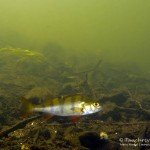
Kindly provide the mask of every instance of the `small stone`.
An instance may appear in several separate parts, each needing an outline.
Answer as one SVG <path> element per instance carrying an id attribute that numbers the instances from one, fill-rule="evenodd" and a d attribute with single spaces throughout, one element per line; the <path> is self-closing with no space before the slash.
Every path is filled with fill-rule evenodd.
<path id="1" fill-rule="evenodd" d="M 105 132 L 100 132 L 100 138 L 103 139 L 108 139 L 108 134 Z"/>

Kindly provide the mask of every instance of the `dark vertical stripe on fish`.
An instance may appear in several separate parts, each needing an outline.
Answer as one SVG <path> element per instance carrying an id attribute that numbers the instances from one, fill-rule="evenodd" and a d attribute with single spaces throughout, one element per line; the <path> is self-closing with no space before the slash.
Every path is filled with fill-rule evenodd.
<path id="1" fill-rule="evenodd" d="M 92 109 L 92 105 L 90 105 L 90 107 L 91 113 L 93 110 Z"/>
<path id="2" fill-rule="evenodd" d="M 65 102 L 64 98 L 65 99 L 62 95 L 60 99 L 59 97 L 59 103 L 60 109 L 60 113 L 63 114 L 64 110 L 64 100 Z"/>

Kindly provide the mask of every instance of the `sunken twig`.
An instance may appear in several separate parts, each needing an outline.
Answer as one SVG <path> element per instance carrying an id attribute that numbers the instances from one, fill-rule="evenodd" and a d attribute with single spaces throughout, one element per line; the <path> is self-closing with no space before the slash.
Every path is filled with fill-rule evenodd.
<path id="1" fill-rule="evenodd" d="M 10 134 L 12 132 L 13 132 L 19 129 L 23 128 L 30 122 L 37 119 L 42 117 L 42 115 L 37 115 L 39 116 L 33 116 L 35 117 L 28 118 L 18 123 L 12 127 L 8 129 L 1 132 L 0 133 L 0 138 L 7 137 L 9 133 Z"/>

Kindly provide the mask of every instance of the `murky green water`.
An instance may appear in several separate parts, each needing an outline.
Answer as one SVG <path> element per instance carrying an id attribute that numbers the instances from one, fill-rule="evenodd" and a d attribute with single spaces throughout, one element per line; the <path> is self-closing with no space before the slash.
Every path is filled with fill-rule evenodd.
<path id="1" fill-rule="evenodd" d="M 76 55 L 81 55 L 82 51 L 100 55 L 105 60 L 118 63 L 134 63 L 147 70 L 149 66 L 149 38 L 150 31 L 149 26 L 150 24 L 149 13 L 150 2 L 147 0 L 146 1 L 138 0 L 134 1 L 126 0 L 119 1 L 119 0 L 81 0 L 62 0 L 43 0 L 45 1 L 35 0 L 30 1 L 28 0 L 17 0 L 13 1 L 9 0 L 0 0 L 0 21 L 1 19 L 0 30 L 1 34 L 0 37 L 1 45 L 5 46 L 9 45 L 15 47 L 38 49 L 44 50 L 45 45 L 49 43 L 53 43 L 62 47 L 68 52 L 63 55 L 70 53 L 78 52 Z"/>
<path id="2" fill-rule="evenodd" d="M 128 135 L 135 138 L 148 138 L 149 131 L 147 126 L 150 116 L 150 112 L 149 108 L 150 104 L 150 72 L 149 68 L 150 60 L 150 41 L 150 21 L 149 17 L 150 11 L 150 0 L 0 0 L 0 131 L 4 131 L 18 123 L 24 124 L 21 129 L 9 130 L 12 133 L 5 138 L 7 132 L 0 132 L 0 145 L 5 149 L 15 149 L 26 148 L 31 149 L 35 145 L 40 149 L 43 145 L 42 140 L 44 139 L 44 149 L 61 149 L 63 148 L 70 149 L 74 148 L 79 149 L 82 144 L 79 137 L 90 136 L 97 135 L 98 141 L 102 138 L 100 133 L 110 138 L 104 145 L 99 143 L 94 147 L 103 146 L 109 149 L 113 148 L 107 143 L 115 142 L 111 144 L 115 147 L 120 134 L 124 138 Z M 39 119 L 38 113 L 32 113 L 24 118 L 28 118 L 26 122 L 24 123 L 23 118 L 24 112 L 21 101 L 22 97 L 34 106 L 38 107 L 39 105 L 46 104 L 46 100 L 53 101 L 53 99 L 60 101 L 65 96 L 69 96 L 69 99 L 73 99 L 73 95 L 81 94 L 93 102 L 95 101 L 99 103 L 103 110 L 92 116 L 88 115 L 80 118 L 79 122 L 75 126 L 69 123 L 72 119 L 68 117 L 53 116 L 50 120 L 46 121 Z M 144 130 L 139 132 L 139 126 Z M 49 123 L 54 123 L 50 127 Z M 76 108 L 73 110 L 80 110 Z M 86 131 L 91 133 L 84 133 Z"/>

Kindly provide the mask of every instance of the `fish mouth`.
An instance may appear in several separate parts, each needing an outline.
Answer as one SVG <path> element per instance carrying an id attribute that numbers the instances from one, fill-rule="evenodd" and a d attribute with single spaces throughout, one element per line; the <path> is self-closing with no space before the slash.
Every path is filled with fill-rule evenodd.
<path id="1" fill-rule="evenodd" d="M 95 111 L 95 113 L 99 112 L 103 110 L 101 106 Z"/>

